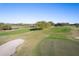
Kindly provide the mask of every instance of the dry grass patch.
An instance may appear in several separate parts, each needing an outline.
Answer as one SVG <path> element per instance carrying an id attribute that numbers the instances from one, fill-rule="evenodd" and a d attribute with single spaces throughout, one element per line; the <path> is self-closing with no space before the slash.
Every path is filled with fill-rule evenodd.
<path id="1" fill-rule="evenodd" d="M 25 40 L 24 44 L 17 49 L 17 51 L 16 55 L 23 56 L 29 56 L 34 55 L 35 51 L 34 53 L 34 50 L 40 41 L 44 39 L 46 35 L 43 31 L 32 31 L 34 32 L 30 32 L 24 35 L 26 37 L 22 38 Z"/>

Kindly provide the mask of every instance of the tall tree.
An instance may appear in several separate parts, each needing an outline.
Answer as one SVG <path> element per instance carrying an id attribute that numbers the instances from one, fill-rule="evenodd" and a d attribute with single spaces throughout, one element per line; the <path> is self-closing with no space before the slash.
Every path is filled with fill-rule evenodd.
<path id="1" fill-rule="evenodd" d="M 40 21 L 36 23 L 36 27 L 39 28 L 44 29 L 48 28 L 52 26 L 52 23 L 50 22 Z"/>

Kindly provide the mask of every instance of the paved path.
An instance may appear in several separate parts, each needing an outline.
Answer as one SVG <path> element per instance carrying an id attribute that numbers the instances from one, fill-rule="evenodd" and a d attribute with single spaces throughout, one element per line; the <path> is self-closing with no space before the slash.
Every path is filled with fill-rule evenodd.
<path id="1" fill-rule="evenodd" d="M 0 46 L 0 56 L 8 56 L 12 55 L 16 52 L 16 48 L 25 41 L 22 39 L 15 39 L 17 40 L 13 40 L 6 43 Z"/>

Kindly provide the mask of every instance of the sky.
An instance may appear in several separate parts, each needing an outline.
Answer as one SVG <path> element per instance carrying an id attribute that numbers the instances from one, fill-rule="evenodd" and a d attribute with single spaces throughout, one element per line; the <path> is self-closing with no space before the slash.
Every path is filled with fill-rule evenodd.
<path id="1" fill-rule="evenodd" d="M 55 23 L 65 22 L 66 24 L 66 22 L 71 23 L 79 23 L 79 4 L 77 3 L 71 3 L 73 4 L 69 3 L 0 3 L 0 22 L 7 23 L 34 23 L 40 21 L 48 21 L 46 22 L 51 21 Z"/>

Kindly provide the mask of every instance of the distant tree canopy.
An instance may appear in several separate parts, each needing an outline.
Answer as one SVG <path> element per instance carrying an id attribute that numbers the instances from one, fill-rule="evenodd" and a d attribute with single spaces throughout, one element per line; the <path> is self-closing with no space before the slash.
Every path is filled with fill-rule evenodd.
<path id="1" fill-rule="evenodd" d="M 11 30 L 12 29 L 10 25 L 2 23 L 0 23 L 0 30 Z"/>
<path id="2" fill-rule="evenodd" d="M 79 23 L 74 23 L 76 24 L 70 24 L 73 26 L 79 27 Z"/>
<path id="3" fill-rule="evenodd" d="M 72 26 L 79 27 L 79 23 L 69 24 L 71 23 L 58 23 L 54 25 L 57 26 Z"/>
<path id="4" fill-rule="evenodd" d="M 53 26 L 55 24 L 51 21 L 50 21 L 47 23 L 51 25 L 49 26 Z"/>
<path id="5" fill-rule="evenodd" d="M 40 21 L 36 23 L 36 27 L 39 28 L 43 29 L 51 27 L 53 24 L 54 23 L 50 22 Z"/>
<path id="6" fill-rule="evenodd" d="M 59 23 L 55 24 L 55 26 L 69 26 L 71 24 L 67 23 Z"/>

